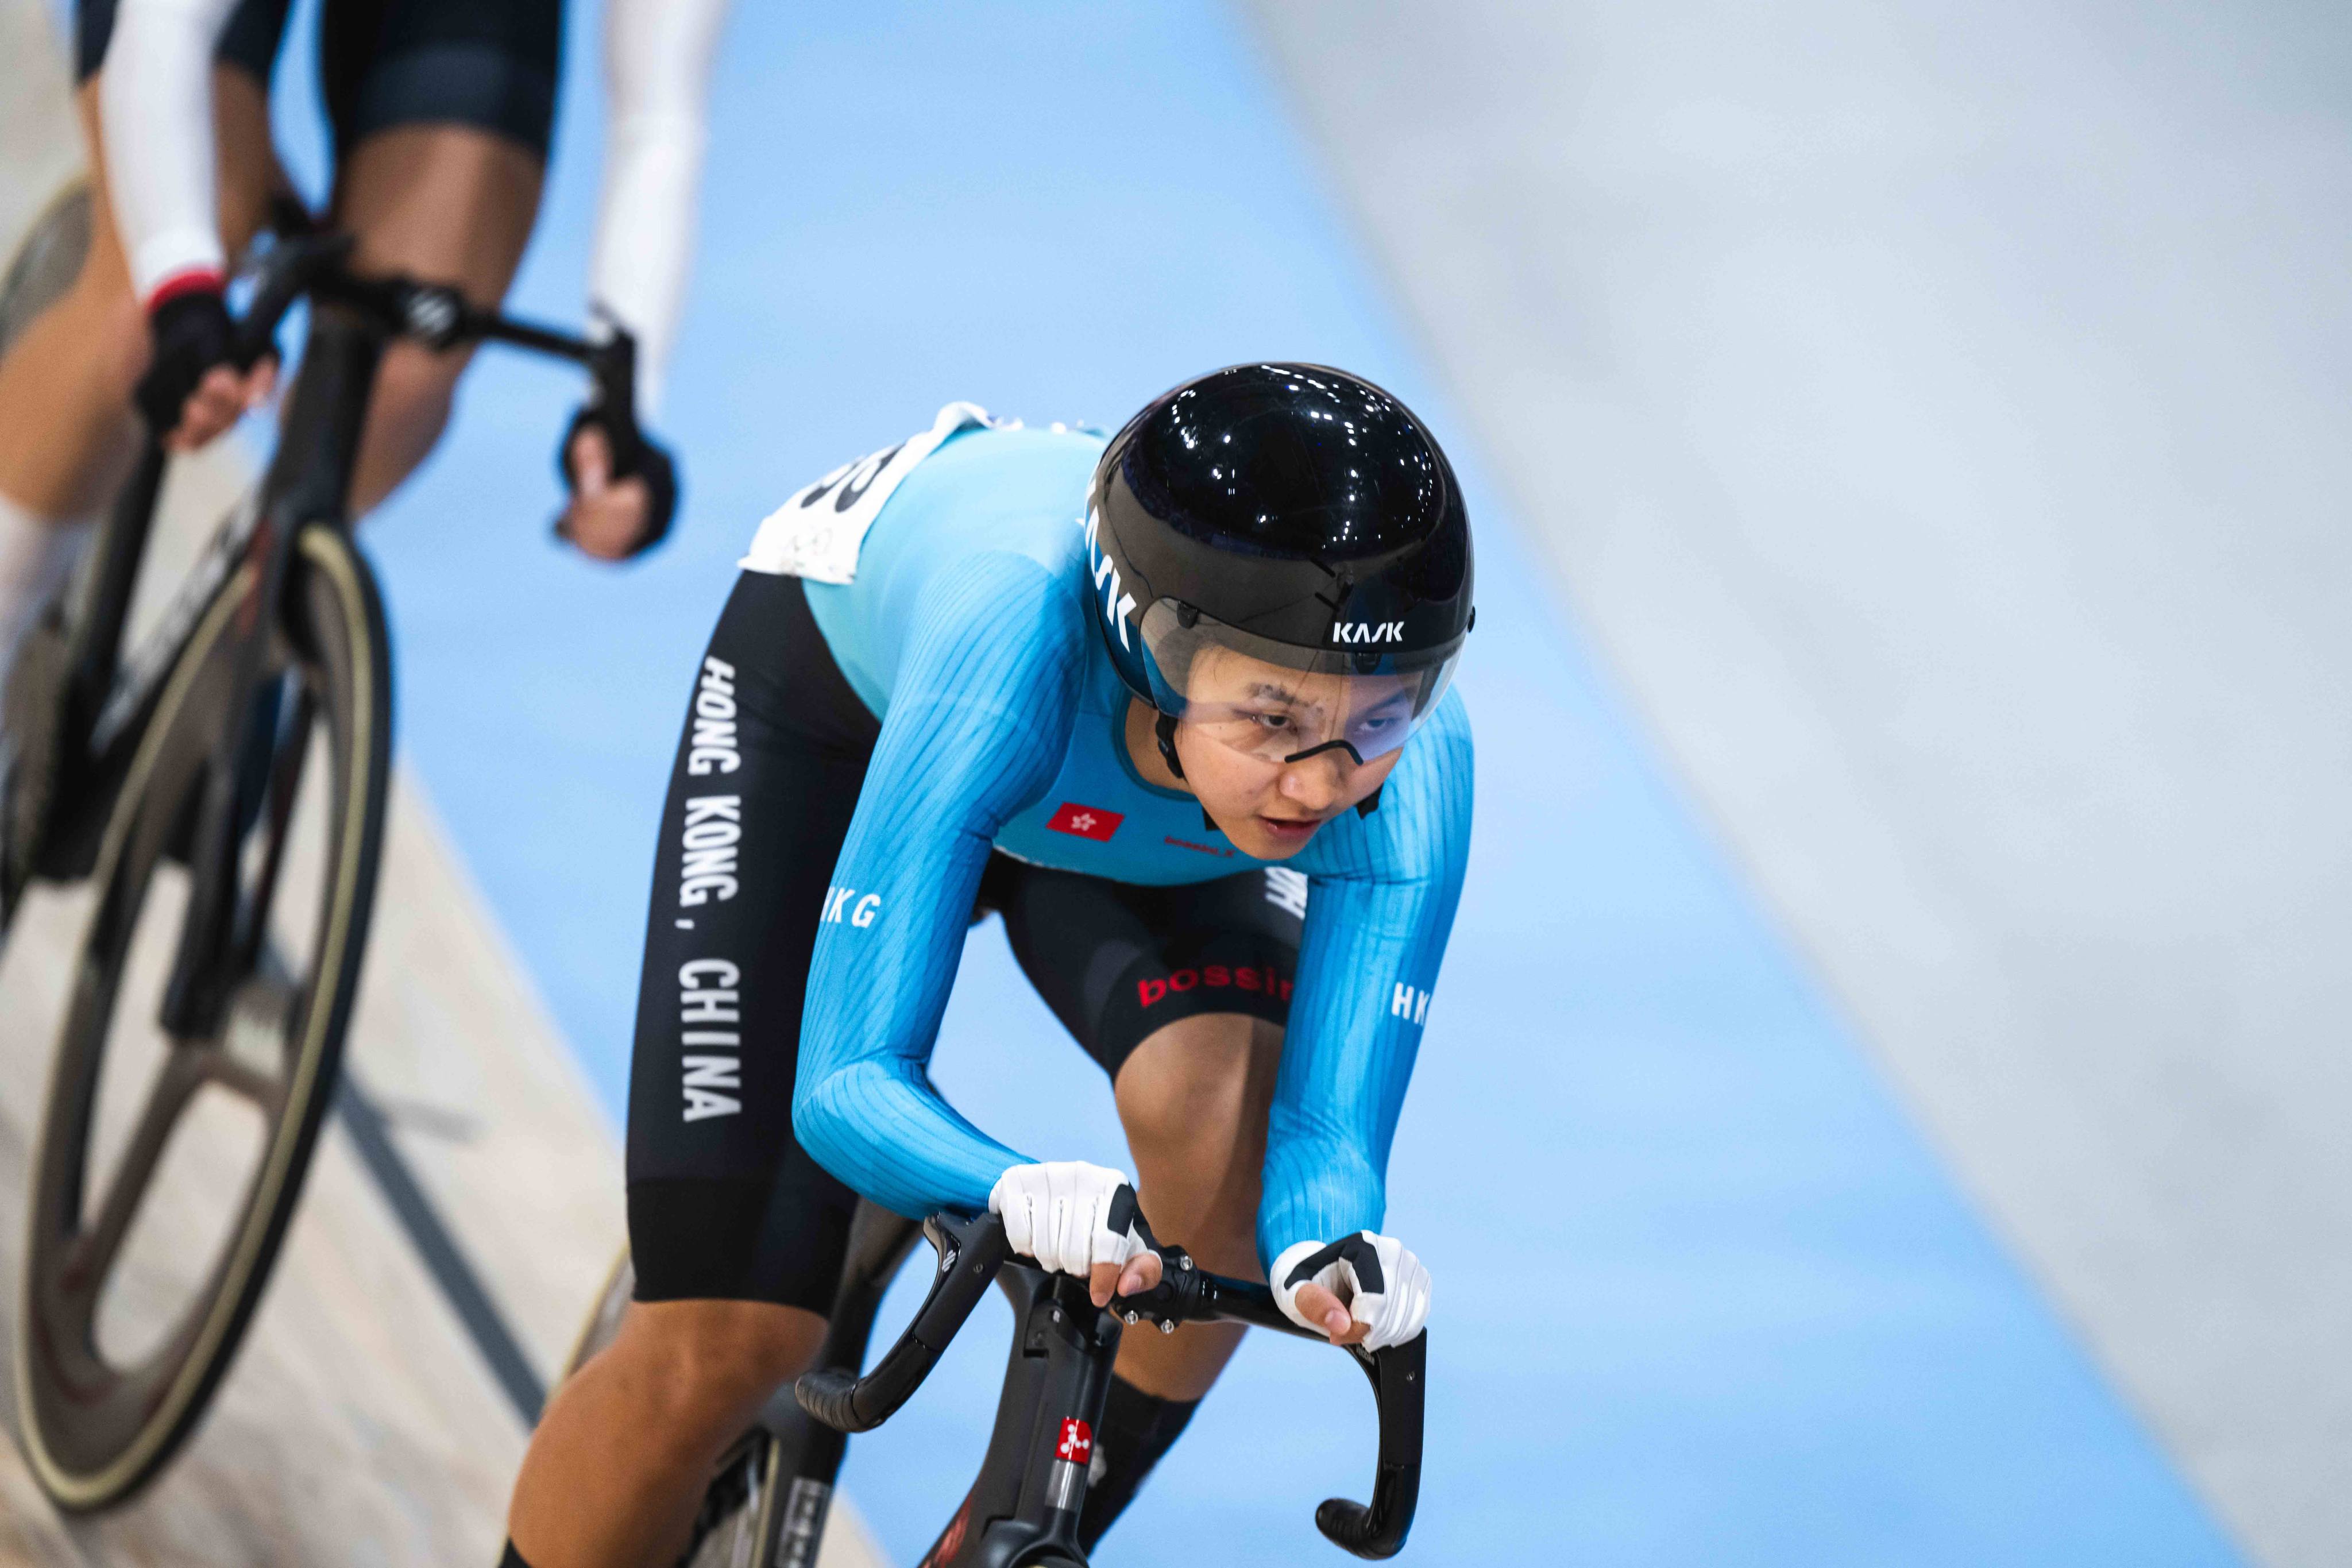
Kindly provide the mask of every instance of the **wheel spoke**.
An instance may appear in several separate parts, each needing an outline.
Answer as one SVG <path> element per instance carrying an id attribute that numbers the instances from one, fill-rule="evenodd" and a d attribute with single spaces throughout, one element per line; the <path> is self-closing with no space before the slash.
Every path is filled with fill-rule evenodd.
<path id="1" fill-rule="evenodd" d="M 266 1116 L 274 1118 L 284 1100 L 286 1087 L 282 1078 L 256 1068 L 222 1047 L 194 1048 L 189 1053 L 203 1080 L 227 1090 L 253 1103 Z"/>
<path id="2" fill-rule="evenodd" d="M 135 1132 L 120 1158 L 106 1196 L 92 1225 L 75 1244 L 68 1267 L 68 1275 L 92 1290 L 107 1276 L 156 1170 L 173 1128 L 206 1076 L 195 1053 L 175 1047 L 169 1049 L 140 1114 Z"/>
<path id="3" fill-rule="evenodd" d="M 206 1079 L 248 1100 L 273 1120 L 284 1102 L 294 1046 L 289 1043 L 302 999 L 302 984 L 290 972 L 275 942 L 264 942 L 253 973 L 240 984 L 231 1000 L 219 1042 L 198 1054 Z"/>

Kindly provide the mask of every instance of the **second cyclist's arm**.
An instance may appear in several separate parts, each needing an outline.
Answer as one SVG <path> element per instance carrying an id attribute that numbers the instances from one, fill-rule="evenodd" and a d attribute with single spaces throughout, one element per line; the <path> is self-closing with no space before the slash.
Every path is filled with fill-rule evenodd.
<path id="1" fill-rule="evenodd" d="M 1269 1264 L 1288 1247 L 1382 1227 L 1387 1160 L 1461 889 L 1470 833 L 1473 755 L 1468 722 L 1458 695 L 1451 695 L 1414 739 L 1383 788 L 1380 807 L 1354 831 L 1325 832 L 1298 859 L 1313 888 L 1269 1127 L 1258 1230 L 1261 1259 Z"/>
<path id="2" fill-rule="evenodd" d="M 591 266 L 591 309 L 636 338 L 639 413 L 654 414 L 690 261 L 707 132 L 709 79 L 729 0 L 613 0 L 606 13 L 605 59 L 609 114 L 605 162 Z"/>
<path id="3" fill-rule="evenodd" d="M 979 1213 L 1001 1173 L 1028 1159 L 988 1137 L 950 1107 L 932 1086 L 926 1070 L 992 841 L 1003 822 L 1048 787 L 1065 748 L 1087 626 L 1066 610 L 1069 586 L 1027 558 L 984 554 L 940 574 L 920 595 L 917 632 L 891 689 L 888 711 L 823 912 L 809 982 L 794 1104 L 794 1132 L 813 1158 L 864 1195 L 912 1217 L 943 1207 Z"/>
<path id="4" fill-rule="evenodd" d="M 226 250 L 218 230 L 212 70 L 213 49 L 236 0 L 121 0 L 100 77 L 101 149 L 113 215 L 138 299 L 150 310 L 173 294 L 194 289 L 220 289 L 226 270 Z"/>

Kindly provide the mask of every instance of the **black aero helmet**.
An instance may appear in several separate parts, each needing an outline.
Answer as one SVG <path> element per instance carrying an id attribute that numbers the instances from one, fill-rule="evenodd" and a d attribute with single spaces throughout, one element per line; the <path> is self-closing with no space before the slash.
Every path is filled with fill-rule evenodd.
<path id="1" fill-rule="evenodd" d="M 1428 715 L 1445 689 L 1473 619 L 1473 551 L 1469 526 L 1454 472 L 1428 428 L 1390 393 L 1346 373 L 1309 363 L 1258 363 L 1228 367 L 1183 384 L 1145 407 L 1108 443 L 1094 475 L 1086 525 L 1096 620 L 1125 683 L 1167 718 L 1202 726 L 1240 749 L 1284 760 L 1343 745 L 1359 762 L 1394 749 Z"/>

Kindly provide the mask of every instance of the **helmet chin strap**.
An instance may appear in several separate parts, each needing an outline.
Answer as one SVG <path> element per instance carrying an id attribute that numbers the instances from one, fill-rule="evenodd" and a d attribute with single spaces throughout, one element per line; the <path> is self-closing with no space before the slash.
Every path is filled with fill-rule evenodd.
<path id="1" fill-rule="evenodd" d="M 1174 716 L 1161 710 L 1156 715 L 1155 734 L 1160 752 L 1171 773 L 1181 780 L 1184 777 L 1184 771 L 1175 747 L 1174 741 L 1177 720 Z"/>
<path id="2" fill-rule="evenodd" d="M 1159 751 L 1165 763 L 1172 774 L 1180 780 L 1184 778 L 1184 771 L 1174 744 L 1177 719 L 1162 710 L 1156 714 L 1154 731 Z M 1202 814 L 1204 827 L 1211 833 L 1223 833 L 1223 829 L 1202 805 Z"/>

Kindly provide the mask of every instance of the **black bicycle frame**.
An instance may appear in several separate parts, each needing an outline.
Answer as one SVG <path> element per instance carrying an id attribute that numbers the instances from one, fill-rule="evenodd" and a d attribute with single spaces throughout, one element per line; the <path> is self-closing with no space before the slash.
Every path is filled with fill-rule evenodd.
<path id="1" fill-rule="evenodd" d="M 287 624 L 279 613 L 295 540 L 310 525 L 348 528 L 347 500 L 377 369 L 387 344 L 398 338 L 444 351 L 472 342 L 499 341 L 586 365 L 622 446 L 635 438 L 633 343 L 625 334 L 599 343 L 471 307 L 454 289 L 397 277 L 361 278 L 348 270 L 349 237 L 298 232 L 284 234 L 259 258 L 250 303 L 237 328 L 236 360 L 247 367 L 273 350 L 276 329 L 298 300 L 313 303 L 312 325 L 272 461 L 257 489 L 227 521 L 141 647 L 123 658 L 123 637 L 169 458 L 152 436 L 110 513 L 70 623 L 64 677 L 59 803 L 37 853 L 42 873 L 65 879 L 88 874 L 110 802 L 170 671 L 207 605 L 241 571 L 255 580 L 226 643 L 234 661 L 227 701 L 190 837 L 191 900 L 159 1020 L 173 1037 L 205 1038 L 216 1032 L 243 955 L 249 956 L 256 935 L 237 909 L 236 850 L 247 816 L 260 803 L 278 707 L 264 681 L 285 650 L 271 647 Z M 271 866 L 251 902 L 266 907 Z"/>
<path id="2" fill-rule="evenodd" d="M 1146 1321 L 1166 1329 L 1185 1321 L 1234 1321 L 1324 1343 L 1323 1337 L 1289 1321 L 1266 1287 L 1201 1271 L 1181 1249 L 1160 1248 L 1164 1278 L 1153 1289 L 1095 1308 L 1084 1280 L 1042 1270 L 1010 1255 L 1001 1221 L 992 1215 L 968 1221 L 940 1214 L 923 1226 L 939 1257 L 931 1290 L 907 1330 L 866 1377 L 833 1357 L 797 1382 L 794 1394 L 807 1413 L 843 1434 L 868 1430 L 887 1420 L 917 1390 L 991 1284 L 1001 1282 L 1014 1308 L 1016 1331 L 987 1455 L 965 1503 L 923 1560 L 923 1568 L 1021 1568 L 1048 1561 L 1087 1562 L 1076 1534 L 1095 1427 L 1099 1424 L 1123 1329 Z M 1349 1351 L 1372 1384 L 1380 1422 L 1379 1464 L 1370 1504 L 1328 1499 L 1317 1510 L 1317 1525 L 1336 1545 L 1364 1558 L 1385 1559 L 1402 1548 L 1415 1511 L 1423 1452 L 1426 1333 L 1378 1352 Z"/>

